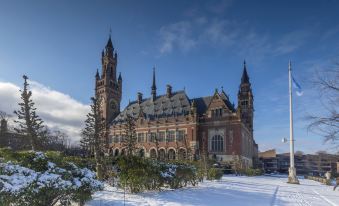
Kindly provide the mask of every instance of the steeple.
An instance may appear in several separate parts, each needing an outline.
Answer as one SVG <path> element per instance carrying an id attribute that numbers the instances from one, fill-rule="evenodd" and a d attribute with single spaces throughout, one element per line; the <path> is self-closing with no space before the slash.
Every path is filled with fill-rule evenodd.
<path id="1" fill-rule="evenodd" d="M 155 71 L 155 67 L 153 67 L 153 80 L 151 90 L 152 88 L 152 93 L 151 91 L 152 97 L 153 102 L 156 98 L 156 88 L 157 90 L 156 85 Z"/>
<path id="2" fill-rule="evenodd" d="M 119 72 L 118 81 L 121 81 L 122 79 L 121 72 Z"/>
<path id="3" fill-rule="evenodd" d="M 247 71 L 246 65 L 246 61 L 244 59 L 243 68 L 243 72 L 242 76 L 241 81 L 242 84 L 247 83 L 249 83 L 249 77 Z"/>
<path id="4" fill-rule="evenodd" d="M 100 77 L 98 69 L 97 70 L 96 75 L 96 79 L 100 79 Z"/>
<path id="5" fill-rule="evenodd" d="M 240 116 L 243 123 L 244 123 L 251 133 L 253 136 L 253 114 L 254 116 L 253 96 L 248 74 L 247 71 L 246 62 L 244 61 L 243 69 L 243 73 L 241 79 L 241 83 L 239 88 L 238 97 L 238 107 L 237 111 Z"/>
<path id="6" fill-rule="evenodd" d="M 108 41 L 106 45 L 106 48 L 113 48 L 113 46 L 111 38 L 111 34 L 110 33 Z"/>
<path id="7" fill-rule="evenodd" d="M 101 113 L 107 124 L 115 118 L 120 112 L 120 107 L 122 92 L 122 82 L 121 73 L 118 78 L 116 78 L 117 70 L 117 56 L 114 50 L 111 38 L 111 33 L 106 45 L 103 51 L 101 56 L 102 66 L 102 72 L 97 71 L 95 76 L 96 80 L 96 96 L 102 99 L 103 102 L 100 109 Z"/>

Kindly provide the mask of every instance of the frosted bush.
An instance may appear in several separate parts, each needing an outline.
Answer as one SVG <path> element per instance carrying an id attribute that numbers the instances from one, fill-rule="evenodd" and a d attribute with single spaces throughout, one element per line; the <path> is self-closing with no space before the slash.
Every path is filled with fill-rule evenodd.
<path id="1" fill-rule="evenodd" d="M 82 202 L 91 198 L 92 193 L 103 188 L 103 184 L 97 180 L 94 172 L 86 168 L 79 168 L 72 163 L 66 163 L 64 168 L 58 166 L 54 163 L 48 160 L 48 158 L 44 153 L 36 152 L 28 162 L 29 168 L 12 162 L 0 163 L 0 205 L 31 205 L 40 206 L 53 205 L 57 202 L 62 202 L 63 205 L 69 205 L 71 201 Z M 44 168 L 44 171 L 40 171 Z"/>

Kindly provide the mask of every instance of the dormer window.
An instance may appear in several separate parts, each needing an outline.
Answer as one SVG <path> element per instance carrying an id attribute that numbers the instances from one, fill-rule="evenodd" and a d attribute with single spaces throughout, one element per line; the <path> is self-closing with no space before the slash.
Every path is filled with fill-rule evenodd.
<path id="1" fill-rule="evenodd" d="M 222 117 L 222 112 L 223 114 L 222 110 L 223 112 L 222 108 L 218 108 L 216 109 L 212 109 L 211 112 L 211 116 L 212 118 L 217 117 Z"/>

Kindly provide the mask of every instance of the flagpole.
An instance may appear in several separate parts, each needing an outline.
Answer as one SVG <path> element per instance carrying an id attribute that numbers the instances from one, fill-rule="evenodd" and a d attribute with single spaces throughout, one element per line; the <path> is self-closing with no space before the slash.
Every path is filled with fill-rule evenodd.
<path id="1" fill-rule="evenodd" d="M 293 129 L 293 113 L 292 94 L 292 85 L 291 66 L 291 61 L 289 61 L 288 73 L 289 75 L 289 93 L 290 119 L 290 166 L 289 170 L 288 183 L 295 184 L 299 184 L 299 182 L 296 175 L 296 170 L 294 162 L 294 148 Z"/>

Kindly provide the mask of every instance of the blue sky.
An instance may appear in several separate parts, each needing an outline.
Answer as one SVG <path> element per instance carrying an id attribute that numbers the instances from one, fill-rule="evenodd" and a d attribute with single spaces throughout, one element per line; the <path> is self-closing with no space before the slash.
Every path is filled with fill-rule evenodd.
<path id="1" fill-rule="evenodd" d="M 213 95 L 215 88 L 223 88 L 231 97 L 231 101 L 237 102 L 236 96 L 241 77 L 243 60 L 246 59 L 255 99 L 255 138 L 261 150 L 276 148 L 280 151 L 288 151 L 288 144 L 281 144 L 281 139 L 288 136 L 288 94 L 287 69 L 288 61 L 292 60 L 295 78 L 299 81 L 305 91 L 302 97 L 295 98 L 295 126 L 296 150 L 311 152 L 332 148 L 331 144 L 323 144 L 322 138 L 306 131 L 305 115 L 322 112 L 318 97 L 310 82 L 316 69 L 320 71 L 331 66 L 338 60 L 339 48 L 339 2 L 334 0 L 314 1 L 182 1 L 62 1 L 0 1 L 0 82 L 21 86 L 21 75 L 25 73 L 38 85 L 61 94 L 81 105 L 89 104 L 89 99 L 93 94 L 95 68 L 100 68 L 100 57 L 111 27 L 113 44 L 118 52 L 118 71 L 122 73 L 123 81 L 123 94 L 122 107 L 126 105 L 129 99 L 134 100 L 137 92 L 142 92 L 146 96 L 150 95 L 152 67 L 156 67 L 158 93 L 164 93 L 166 84 L 171 84 L 174 90 L 185 89 L 190 97 Z"/>

